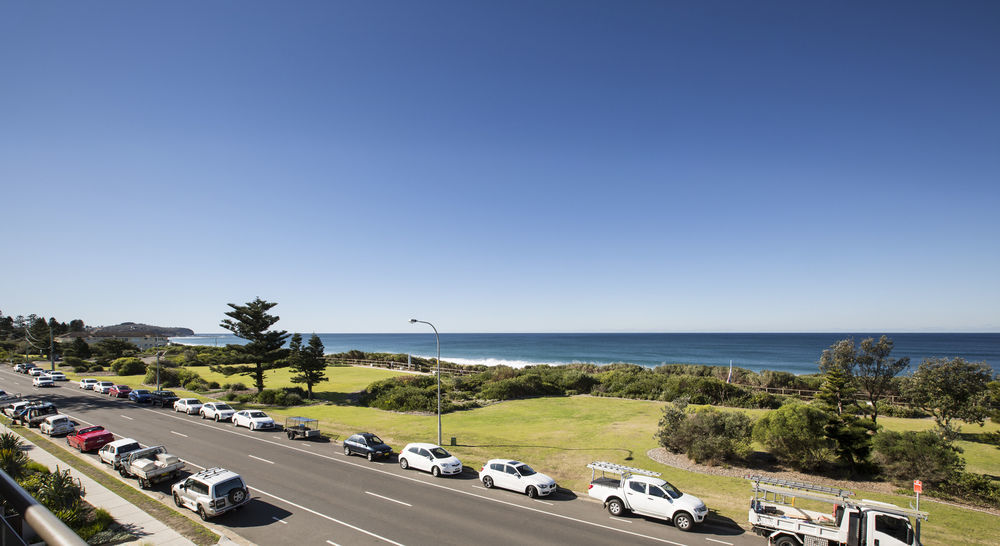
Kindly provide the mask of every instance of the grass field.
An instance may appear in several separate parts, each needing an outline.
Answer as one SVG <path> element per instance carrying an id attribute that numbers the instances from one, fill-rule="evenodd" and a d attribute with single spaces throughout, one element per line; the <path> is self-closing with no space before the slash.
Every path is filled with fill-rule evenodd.
<path id="1" fill-rule="evenodd" d="M 491 457 L 508 457 L 523 460 L 556 479 L 559 484 L 583 497 L 591 474 L 585 465 L 598 459 L 663 472 L 663 478 L 702 499 L 717 515 L 744 524 L 751 488 L 746 480 L 693 473 L 654 463 L 645 453 L 657 445 L 654 436 L 663 403 L 582 396 L 509 401 L 477 409 L 445 414 L 442 419 L 444 444 L 474 470 Z M 436 415 L 402 414 L 336 403 L 375 380 L 398 374 L 387 370 L 360 368 L 329 368 L 327 381 L 315 391 L 334 403 L 292 408 L 273 408 L 268 411 L 280 421 L 282 416 L 297 415 L 319 419 L 325 432 L 341 440 L 348 435 L 361 430 L 376 432 L 397 450 L 410 441 L 436 441 Z M 926 544 L 995 544 L 995 537 L 1000 534 L 1000 516 L 934 503 L 924 496 L 921 508 L 930 512 L 930 520 L 922 526 Z M 992 445 L 962 441 L 969 470 L 1000 476 L 1000 449 Z M 882 417 L 879 424 L 894 430 L 914 430 L 932 428 L 933 421 Z M 858 491 L 859 496 L 907 507 L 914 497 Z M 268 372 L 268 387 L 291 386 L 287 369 Z M 240 376 L 218 377 L 203 368 L 197 370 L 208 380 L 223 383 L 238 381 L 250 386 L 250 378 Z M 964 433 L 997 432 L 1000 427 L 991 423 L 984 428 L 965 426 Z M 125 376 L 121 382 L 137 386 L 141 376 Z M 456 437 L 456 447 L 448 446 L 451 437 Z M 749 410 L 756 417 L 764 410 Z"/>

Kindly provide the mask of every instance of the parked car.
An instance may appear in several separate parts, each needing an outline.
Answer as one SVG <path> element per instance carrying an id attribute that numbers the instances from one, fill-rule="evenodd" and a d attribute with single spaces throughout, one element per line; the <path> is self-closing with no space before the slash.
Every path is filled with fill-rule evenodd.
<path id="1" fill-rule="evenodd" d="M 173 404 L 179 399 L 172 391 L 166 390 L 160 390 L 151 392 L 151 404 L 161 407 L 173 407 Z"/>
<path id="2" fill-rule="evenodd" d="M 234 413 L 232 419 L 234 426 L 238 427 L 242 426 L 246 427 L 251 431 L 255 430 L 266 429 L 270 430 L 275 428 L 275 422 L 265 412 L 258 410 L 242 410 Z"/>
<path id="3" fill-rule="evenodd" d="M 183 398 L 176 401 L 173 406 L 175 412 L 183 411 L 189 415 L 193 415 L 198 413 L 203 405 L 201 401 L 195 398 Z"/>
<path id="4" fill-rule="evenodd" d="M 79 381 L 79 388 L 86 390 L 93 390 L 94 386 L 99 382 L 95 379 L 90 378 L 86 378 Z"/>
<path id="5" fill-rule="evenodd" d="M 168 453 L 166 447 L 161 445 L 132 451 L 122 457 L 121 462 L 118 467 L 121 477 L 135 477 L 138 481 L 141 488 L 145 489 L 156 483 L 176 478 L 181 470 L 185 467 L 185 463 L 176 456 Z"/>
<path id="6" fill-rule="evenodd" d="M 27 373 L 30 368 L 34 367 L 34 364 L 28 363 L 19 363 L 14 365 L 13 370 L 18 373 Z"/>
<path id="7" fill-rule="evenodd" d="M 366 457 L 370 462 L 376 458 L 387 458 L 392 455 L 392 448 L 383 442 L 379 437 L 372 433 L 365 432 L 354 434 L 344 441 L 344 454 L 348 456 L 355 454 L 359 454 Z"/>
<path id="8" fill-rule="evenodd" d="M 66 437 L 66 441 L 69 446 L 77 448 L 81 452 L 99 449 L 105 445 L 114 441 L 114 436 L 101 425 L 87 427 L 70 433 Z"/>
<path id="9" fill-rule="evenodd" d="M 50 376 L 44 374 L 35 376 L 32 381 L 34 387 L 53 387 L 54 383 Z"/>
<path id="10" fill-rule="evenodd" d="M 76 424 L 68 416 L 60 414 L 50 415 L 40 422 L 39 427 L 41 433 L 51 436 L 71 433 L 75 428 Z"/>
<path id="11" fill-rule="evenodd" d="M 62 371 L 55 370 L 57 371 L 51 371 L 47 373 L 52 379 L 54 381 L 68 381 L 68 379 Z"/>
<path id="12" fill-rule="evenodd" d="M 46 373 L 42 368 L 37 367 L 33 367 L 29 369 L 27 373 L 33 377 L 42 375 Z"/>
<path id="13" fill-rule="evenodd" d="M 100 460 L 104 463 L 108 464 L 117 469 L 119 466 L 124 455 L 132 451 L 142 448 L 136 440 L 129 438 L 125 438 L 108 443 L 103 446 L 98 453 Z"/>
<path id="14" fill-rule="evenodd" d="M 130 386 L 124 385 L 115 385 L 108 392 L 109 396 L 116 397 L 116 398 L 129 397 L 132 390 Z"/>
<path id="15" fill-rule="evenodd" d="M 111 388 L 115 386 L 113 382 L 109 381 L 99 381 L 95 386 L 94 384 L 93 390 L 101 394 L 108 394 Z"/>
<path id="16" fill-rule="evenodd" d="M 5 415 L 13 419 L 23 408 L 31 404 L 33 402 L 25 400 L 20 400 L 7 405 L 4 407 L 3 412 Z"/>
<path id="17" fill-rule="evenodd" d="M 497 487 L 525 493 L 529 497 L 546 496 L 556 491 L 556 482 L 548 476 L 535 471 L 528 465 L 520 461 L 503 459 L 492 459 L 483 466 L 479 473 L 479 477 L 486 489 Z"/>
<path id="18" fill-rule="evenodd" d="M 220 515 L 244 505 L 250 500 L 249 489 L 239 474 L 222 468 L 211 468 L 199 472 L 173 485 L 171 489 L 175 504 L 179 507 L 185 507 L 194 511 L 204 520 Z"/>
<path id="19" fill-rule="evenodd" d="M 150 391 L 146 389 L 135 389 L 130 392 L 128 396 L 130 400 L 139 403 L 148 403 L 152 401 L 152 395 Z"/>
<path id="20" fill-rule="evenodd" d="M 433 476 L 461 474 L 463 467 L 461 461 L 436 444 L 426 443 L 410 443 L 399 453 L 399 464 L 403 470 L 411 467 L 421 470 L 430 472 Z"/>
<path id="21" fill-rule="evenodd" d="M 203 419 L 213 419 L 217 422 L 230 420 L 235 412 L 235 410 L 227 404 L 218 402 L 209 402 L 202 405 L 199 412 Z"/>
<path id="22" fill-rule="evenodd" d="M 660 473 L 625 466 L 607 462 L 599 461 L 586 465 L 593 470 L 591 483 L 588 488 L 588 495 L 602 502 L 612 516 L 620 516 L 631 511 L 640 515 L 671 521 L 678 530 L 688 531 L 703 521 L 708 512 L 706 505 L 699 499 L 690 494 L 683 493 L 671 484 L 659 478 Z M 599 479 L 596 474 L 599 471 L 603 474 Z M 606 474 L 611 474 L 618 477 L 607 477 Z"/>
<path id="23" fill-rule="evenodd" d="M 58 411 L 55 405 L 49 402 L 34 402 L 19 410 L 14 417 L 14 421 L 19 421 L 23 425 L 30 427 L 38 426 L 47 416 L 57 414 Z"/>

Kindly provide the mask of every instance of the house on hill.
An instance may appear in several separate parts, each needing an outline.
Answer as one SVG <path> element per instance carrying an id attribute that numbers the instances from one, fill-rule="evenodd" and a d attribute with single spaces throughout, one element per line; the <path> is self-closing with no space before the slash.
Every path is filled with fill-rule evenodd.
<path id="1" fill-rule="evenodd" d="M 136 345 L 140 350 L 164 346 L 168 344 L 168 336 L 174 336 L 193 335 L 193 331 L 183 328 L 167 328 L 127 322 L 115 326 L 90 328 L 82 332 L 71 332 L 56 338 L 58 343 L 71 343 L 76 338 L 82 338 L 89 346 L 107 339 L 116 339 Z"/>

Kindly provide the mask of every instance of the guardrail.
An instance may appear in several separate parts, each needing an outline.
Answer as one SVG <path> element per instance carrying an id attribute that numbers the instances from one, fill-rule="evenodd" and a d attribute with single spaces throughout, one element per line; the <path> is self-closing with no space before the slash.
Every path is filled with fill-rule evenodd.
<path id="1" fill-rule="evenodd" d="M 87 546 L 82 539 L 43 505 L 41 504 L 4 472 L 0 470 L 0 496 L 6 505 L 3 509 L 0 543 L 4 546 L 11 544 L 28 545 L 27 539 L 33 539 L 35 534 L 51 546 Z"/>

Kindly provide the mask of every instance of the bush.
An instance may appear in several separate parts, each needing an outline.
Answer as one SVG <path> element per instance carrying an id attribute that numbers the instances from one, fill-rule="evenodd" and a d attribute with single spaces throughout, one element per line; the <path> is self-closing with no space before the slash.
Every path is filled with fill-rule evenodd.
<path id="1" fill-rule="evenodd" d="M 281 405 L 288 406 L 300 405 L 303 401 L 303 397 L 298 394 L 294 392 L 289 392 L 291 393 L 286 393 Z"/>
<path id="2" fill-rule="evenodd" d="M 204 380 L 200 378 L 196 378 L 191 380 L 184 384 L 184 388 L 187 390 L 200 393 L 208 390 L 208 384 Z"/>
<path id="3" fill-rule="evenodd" d="M 92 372 L 101 372 L 105 370 L 104 366 L 98 363 L 94 363 L 89 366 L 87 371 Z"/>
<path id="4" fill-rule="evenodd" d="M 879 416 L 897 417 L 904 418 L 924 418 L 929 416 L 929 414 L 915 407 L 904 405 L 891 405 L 881 400 L 876 403 Z"/>
<path id="5" fill-rule="evenodd" d="M 939 485 L 941 492 L 964 500 L 987 505 L 995 508 L 1000 506 L 1000 486 L 988 476 L 980 474 L 965 472 L 959 472 Z"/>
<path id="6" fill-rule="evenodd" d="M 940 484 L 949 480 L 964 468 L 964 463 L 959 455 L 961 450 L 937 434 L 929 431 L 917 432 L 909 431 L 905 432 L 883 431 L 875 435 L 873 442 L 873 459 L 881 468 L 885 476 L 897 483 L 904 484 L 914 479 L 920 479 L 932 485 Z"/>
<path id="7" fill-rule="evenodd" d="M 832 459 L 831 447 L 825 435 L 824 427 L 828 421 L 828 415 L 821 410 L 802 403 L 791 403 L 765 414 L 753 427 L 753 438 L 761 443 L 780 461 L 800 470 L 815 470 Z"/>
<path id="8" fill-rule="evenodd" d="M 215 381 L 211 381 L 213 382 L 208 383 L 208 388 L 212 390 L 217 390 L 221 388 L 219 383 Z"/>
<path id="9" fill-rule="evenodd" d="M 146 370 L 146 365 L 139 358 L 131 357 L 124 357 L 112 361 L 110 365 L 113 373 L 120 376 L 127 375 L 136 375 L 144 373 Z"/>
<path id="10" fill-rule="evenodd" d="M 277 389 L 264 389 L 256 395 L 257 402 L 267 405 L 281 405 L 279 400 L 283 400 L 284 396 L 284 392 Z"/>
<path id="11" fill-rule="evenodd" d="M 63 366 L 67 366 L 71 367 L 75 370 L 77 366 L 87 365 L 83 359 L 75 356 L 67 356 L 63 358 Z"/>
<path id="12" fill-rule="evenodd" d="M 242 391 L 247 390 L 246 385 L 240 382 L 235 382 L 233 383 L 227 383 L 222 385 L 222 388 L 231 391 Z"/>
<path id="13" fill-rule="evenodd" d="M 714 465 L 729 460 L 738 460 L 746 457 L 751 451 L 751 438 L 752 422 L 748 416 L 740 412 L 721 412 L 711 408 L 705 408 L 685 416 L 674 428 L 661 429 L 660 438 L 667 440 L 667 444 L 678 452 L 685 452 L 694 462 Z M 675 418 L 675 414 L 665 410 L 664 421 L 670 421 Z"/>
<path id="14" fill-rule="evenodd" d="M 199 381 L 204 384 L 207 390 L 207 383 L 196 372 L 183 368 L 165 368 L 161 367 L 159 371 L 160 384 L 162 388 L 168 388 L 186 385 L 192 381 Z M 147 369 L 146 374 L 143 380 L 144 384 L 151 385 L 156 383 L 156 367 L 152 366 Z"/>

